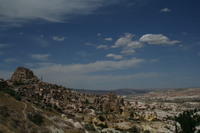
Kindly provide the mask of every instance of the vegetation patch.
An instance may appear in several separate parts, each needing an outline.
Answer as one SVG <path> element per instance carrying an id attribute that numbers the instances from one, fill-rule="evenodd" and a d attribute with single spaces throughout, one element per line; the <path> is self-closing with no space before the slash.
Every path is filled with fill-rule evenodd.
<path id="1" fill-rule="evenodd" d="M 96 130 L 92 124 L 86 124 L 85 127 L 86 130 L 91 131 L 96 131 Z"/>
<path id="2" fill-rule="evenodd" d="M 35 124 L 39 126 L 41 126 L 43 124 L 44 120 L 44 118 L 41 114 L 37 113 L 29 113 L 28 115 L 28 119 L 34 123 Z"/>
<path id="3" fill-rule="evenodd" d="M 6 89 L 0 89 L 0 91 L 8 94 L 13 97 L 17 100 L 20 101 L 21 100 L 21 96 L 18 94 L 17 93 L 17 92 L 9 88 L 4 88 Z"/>
<path id="4" fill-rule="evenodd" d="M 175 121 L 179 123 L 181 127 L 182 131 L 180 132 L 176 131 L 176 133 L 194 133 L 196 130 L 196 126 L 200 125 L 200 115 L 198 114 L 199 110 L 195 109 L 196 110 L 191 110 L 185 111 L 177 116 L 176 118 L 175 116 Z M 198 132 L 200 132 L 199 130 Z"/>

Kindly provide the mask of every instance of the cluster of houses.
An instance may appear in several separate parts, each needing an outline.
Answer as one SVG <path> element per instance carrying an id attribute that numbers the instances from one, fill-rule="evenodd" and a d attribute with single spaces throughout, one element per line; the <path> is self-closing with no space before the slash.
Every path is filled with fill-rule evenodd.
<path id="1" fill-rule="evenodd" d="M 0 79 L 0 90 L 2 87 L 9 86 L 14 90 L 21 96 L 22 96 L 22 100 L 25 100 L 40 106 L 44 108 L 48 108 L 55 109 L 61 112 L 64 116 L 76 118 L 87 123 L 91 124 L 95 127 L 109 128 L 110 129 L 116 128 L 124 130 L 128 129 L 133 127 L 135 122 L 140 122 L 140 127 L 144 121 L 145 125 L 149 125 L 145 122 L 149 122 L 150 125 L 155 122 L 159 123 L 165 124 L 164 127 L 168 124 L 171 131 L 175 130 L 172 122 L 167 120 L 169 117 L 173 117 L 179 112 L 183 110 L 182 106 L 181 106 L 176 103 L 159 102 L 155 102 L 145 101 L 145 97 L 139 98 L 134 98 L 130 100 L 125 99 L 112 93 L 104 95 L 91 94 L 83 93 L 67 88 L 53 84 L 47 83 L 40 80 L 34 75 L 32 71 L 26 68 L 19 67 L 14 73 L 11 78 L 11 80 L 5 81 L 2 79 Z"/>

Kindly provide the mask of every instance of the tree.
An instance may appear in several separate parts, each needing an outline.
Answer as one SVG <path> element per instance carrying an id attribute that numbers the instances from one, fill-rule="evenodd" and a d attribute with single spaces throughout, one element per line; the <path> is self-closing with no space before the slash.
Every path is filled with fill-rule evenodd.
<path id="1" fill-rule="evenodd" d="M 191 110 L 185 111 L 177 116 L 176 118 L 175 116 L 175 121 L 179 123 L 181 127 L 182 131 L 181 133 L 194 133 L 196 130 L 196 125 L 197 127 L 200 123 L 200 116 L 197 112 L 199 111 L 196 109 L 195 110 Z"/>

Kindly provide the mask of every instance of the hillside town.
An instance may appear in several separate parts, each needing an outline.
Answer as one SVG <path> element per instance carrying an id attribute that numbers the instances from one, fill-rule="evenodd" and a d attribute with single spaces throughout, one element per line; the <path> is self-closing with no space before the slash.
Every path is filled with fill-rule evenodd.
<path id="1" fill-rule="evenodd" d="M 3 90 L 10 89 L 16 92 L 16 94 L 20 96 L 21 101 L 30 103 L 42 110 L 52 110 L 57 112 L 63 120 L 67 121 L 72 120 L 76 128 L 83 129 L 78 132 L 93 133 L 138 133 L 148 132 L 153 133 L 173 133 L 177 130 L 181 130 L 180 125 L 172 119 L 185 110 L 189 110 L 196 109 L 200 108 L 200 95 L 200 91 L 196 91 L 196 93 L 192 93 L 192 89 L 188 90 L 187 95 L 190 91 L 190 95 L 184 96 L 184 94 L 179 95 L 179 91 L 173 92 L 168 92 L 167 95 L 161 94 L 161 92 L 152 92 L 142 95 L 119 96 L 113 93 L 102 95 L 78 92 L 78 91 L 61 86 L 44 82 L 34 75 L 32 71 L 26 68 L 22 67 L 18 67 L 12 76 L 10 80 L 0 80 L 0 89 Z M 59 133 L 66 132 L 63 130 L 58 132 Z"/>

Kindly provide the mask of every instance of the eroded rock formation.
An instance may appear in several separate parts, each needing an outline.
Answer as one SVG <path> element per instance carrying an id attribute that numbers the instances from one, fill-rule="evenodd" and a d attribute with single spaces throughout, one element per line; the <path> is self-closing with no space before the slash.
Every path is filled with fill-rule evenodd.
<path id="1" fill-rule="evenodd" d="M 11 81 L 17 83 L 31 83 L 38 82 L 39 80 L 34 74 L 32 71 L 26 68 L 22 67 L 18 67 L 14 73 L 13 74 L 11 78 Z"/>

